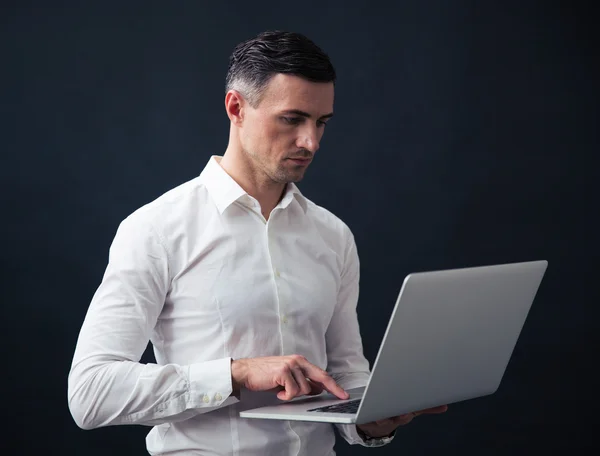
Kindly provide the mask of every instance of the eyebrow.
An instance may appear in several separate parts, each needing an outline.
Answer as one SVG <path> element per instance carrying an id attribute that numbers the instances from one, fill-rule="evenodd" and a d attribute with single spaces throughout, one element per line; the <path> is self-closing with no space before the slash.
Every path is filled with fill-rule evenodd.
<path id="1" fill-rule="evenodd" d="M 300 110 L 294 109 L 290 109 L 292 110 L 287 110 L 283 111 L 283 114 L 293 114 L 308 118 L 309 118 L 313 117 L 308 113 Z M 333 117 L 333 112 L 328 114 L 327 114 L 320 117 L 319 119 L 324 119 Z"/>

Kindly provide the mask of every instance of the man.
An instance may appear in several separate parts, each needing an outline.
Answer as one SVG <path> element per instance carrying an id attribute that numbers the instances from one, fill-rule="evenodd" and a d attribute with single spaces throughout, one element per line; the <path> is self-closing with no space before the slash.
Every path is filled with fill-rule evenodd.
<path id="1" fill-rule="evenodd" d="M 327 123 L 333 114 L 335 71 L 327 56 L 307 38 L 295 33 L 268 32 L 238 45 L 232 54 L 227 77 L 225 108 L 230 121 L 230 139 L 223 157 L 212 156 L 200 176 L 172 190 L 130 215 L 120 225 L 110 249 L 109 263 L 83 323 L 69 377 L 69 406 L 76 423 L 84 429 L 123 424 L 154 425 L 146 440 L 150 455 L 332 455 L 335 437 L 331 424 L 240 419 L 239 411 L 326 390 L 343 399 L 348 397 L 345 389 L 367 385 L 369 366 L 363 355 L 356 312 L 359 283 L 359 263 L 354 239 L 348 227 L 332 214 L 305 198 L 296 186 L 316 154 Z M 410 422 L 414 413 L 360 426 L 337 425 L 342 436 L 350 443 L 377 447 L 390 441 L 397 426 Z M 153 343 L 157 364 L 138 363 L 149 340 Z M 440 413 L 446 410 L 442 407 L 415 413 Z"/>

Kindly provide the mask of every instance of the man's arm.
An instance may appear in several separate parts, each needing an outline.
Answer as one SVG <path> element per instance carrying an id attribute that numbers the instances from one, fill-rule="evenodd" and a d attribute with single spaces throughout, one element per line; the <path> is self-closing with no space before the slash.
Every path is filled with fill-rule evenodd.
<path id="1" fill-rule="evenodd" d="M 231 359 L 227 358 L 188 365 L 160 365 L 139 363 L 162 308 L 170 285 L 168 253 L 161 238 L 144 218 L 135 213 L 120 225 L 110 249 L 109 262 L 102 281 L 91 302 L 80 332 L 68 380 L 68 404 L 75 422 L 85 430 L 109 425 L 128 424 L 153 425 L 170 421 L 178 421 L 238 402 L 232 394 Z"/>
<path id="2" fill-rule="evenodd" d="M 338 300 L 333 315 L 326 333 L 326 344 L 328 365 L 327 370 L 339 383 L 345 389 L 366 386 L 370 375 L 368 362 L 364 356 L 356 309 L 359 291 L 359 261 L 354 238 L 348 230 L 340 289 L 338 293 Z"/>
<path id="3" fill-rule="evenodd" d="M 328 359 L 328 370 L 332 376 L 343 388 L 348 389 L 366 385 L 369 378 L 368 363 L 363 354 L 356 309 L 358 299 L 359 277 L 359 261 L 355 243 L 353 237 L 349 234 L 346 251 L 345 264 L 336 310 L 329 327 L 326 336 Z M 360 444 L 364 446 L 381 446 L 391 442 L 398 427 L 410 423 L 414 417 L 426 414 L 437 414 L 444 413 L 447 409 L 446 405 L 435 407 L 384 419 L 358 426 L 354 425 L 336 425 L 342 436 L 351 444 Z"/>
<path id="4" fill-rule="evenodd" d="M 328 363 L 327 372 L 346 390 L 367 385 L 370 374 L 368 362 L 364 356 L 356 309 L 359 292 L 359 259 L 354 238 L 348 228 L 341 285 L 335 310 L 326 334 L 327 355 Z M 355 425 L 336 425 L 341 434 L 348 443 L 369 446 L 379 446 L 384 444 L 388 441 L 365 439 L 358 431 Z"/>

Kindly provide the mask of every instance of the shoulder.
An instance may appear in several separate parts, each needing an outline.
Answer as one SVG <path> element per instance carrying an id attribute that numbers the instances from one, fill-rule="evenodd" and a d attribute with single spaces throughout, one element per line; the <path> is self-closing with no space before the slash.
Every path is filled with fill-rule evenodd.
<path id="1" fill-rule="evenodd" d="M 345 251 L 349 245 L 354 244 L 354 239 L 352 231 L 346 223 L 338 216 L 329 210 L 321 206 L 306 198 L 307 208 L 306 214 L 309 216 L 325 241 L 335 250 L 341 253 Z"/>
<path id="2" fill-rule="evenodd" d="M 177 227 L 182 225 L 182 221 L 189 219 L 190 214 L 196 214 L 201 215 L 202 209 L 206 207 L 208 202 L 208 193 L 199 176 L 169 190 L 153 200 L 140 207 L 128 215 L 121 223 L 119 230 L 136 231 L 141 235 L 152 232 L 161 237 L 166 233 L 177 231 Z"/>

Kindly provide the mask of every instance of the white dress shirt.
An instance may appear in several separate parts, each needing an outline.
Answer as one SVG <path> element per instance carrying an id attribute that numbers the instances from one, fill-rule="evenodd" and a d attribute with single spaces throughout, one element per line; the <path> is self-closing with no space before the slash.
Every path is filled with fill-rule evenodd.
<path id="1" fill-rule="evenodd" d="M 366 385 L 370 368 L 363 354 L 356 311 L 359 288 L 359 262 L 354 239 L 348 227 L 334 215 L 305 198 L 294 184 L 289 184 L 283 198 L 265 221 L 257 201 L 246 193 L 219 165 L 220 157 L 213 156 L 199 176 L 175 188 L 134 212 L 120 224 L 111 246 L 105 274 L 91 302 L 79 336 L 68 381 L 68 401 L 73 418 L 81 428 L 88 429 L 112 425 L 137 424 L 153 426 L 145 441 L 151 455 L 334 455 L 335 433 L 329 424 L 239 418 L 240 410 L 281 402 L 273 392 L 254 393 L 243 389 L 239 400 L 232 394 L 231 359 L 299 354 L 330 373 L 342 387 L 348 389 Z M 379 446 L 383 441 L 362 441 L 354 425 L 337 425 L 342 436 L 351 444 Z M 150 339 L 158 364 L 138 363 Z"/>

